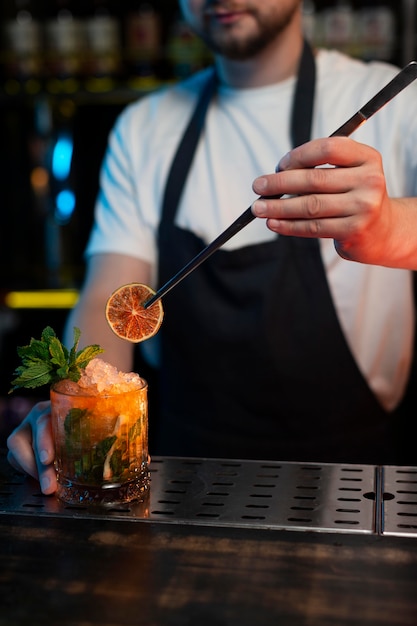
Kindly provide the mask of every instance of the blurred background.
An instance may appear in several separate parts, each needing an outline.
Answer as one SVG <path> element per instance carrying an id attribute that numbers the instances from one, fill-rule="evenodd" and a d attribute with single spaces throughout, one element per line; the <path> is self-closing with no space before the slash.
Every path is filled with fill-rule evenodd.
<path id="1" fill-rule="evenodd" d="M 4 436 L 26 413 L 39 394 L 8 394 L 12 374 L 18 363 L 15 346 L 27 344 L 32 336 L 38 338 L 45 325 L 51 325 L 60 335 L 68 311 L 75 303 L 84 272 L 83 251 L 91 225 L 98 184 L 98 174 L 109 131 L 116 117 L 127 104 L 164 84 L 182 79 L 211 62 L 210 54 L 181 21 L 176 0 L 156 0 L 152 2 L 83 0 L 2 0 L 0 8 L 0 205 L 2 221 L 0 228 L 0 436 Z M 346 1 L 304 0 L 304 23 L 306 36 L 315 44 L 340 49 L 360 58 L 389 61 L 401 66 L 417 57 L 417 0 L 365 1 Z M 137 368 L 145 377 L 153 379 L 145 364 L 139 361 Z"/>

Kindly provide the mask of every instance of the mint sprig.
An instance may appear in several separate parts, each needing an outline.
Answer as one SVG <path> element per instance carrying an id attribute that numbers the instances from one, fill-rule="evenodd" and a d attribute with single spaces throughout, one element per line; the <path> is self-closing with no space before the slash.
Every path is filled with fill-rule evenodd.
<path id="1" fill-rule="evenodd" d="M 46 385 L 50 385 L 62 379 L 67 379 L 77 382 L 81 376 L 81 372 L 91 360 L 104 351 L 101 347 L 95 344 L 78 350 L 78 346 L 81 332 L 78 328 L 74 327 L 74 343 L 70 351 L 63 345 L 52 328 L 48 326 L 43 331 L 40 340 L 32 338 L 29 345 L 18 347 L 17 352 L 22 361 L 22 365 L 18 366 L 14 373 L 15 378 L 11 381 L 13 386 L 9 393 L 18 388 L 27 388 L 31 389 Z"/>

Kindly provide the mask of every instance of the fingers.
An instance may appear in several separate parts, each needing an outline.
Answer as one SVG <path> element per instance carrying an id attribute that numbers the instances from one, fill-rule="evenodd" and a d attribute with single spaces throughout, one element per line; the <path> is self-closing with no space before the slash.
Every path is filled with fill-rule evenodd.
<path id="1" fill-rule="evenodd" d="M 54 449 L 50 417 L 50 402 L 40 402 L 34 406 L 22 423 L 10 434 L 7 440 L 8 451 L 8 460 L 15 469 L 22 471 L 39 480 L 42 492 L 46 494 L 50 494 L 56 491 L 56 476 L 53 464 L 54 458 Z"/>
<path id="2" fill-rule="evenodd" d="M 301 169 L 312 168 L 328 164 L 340 167 L 354 167 L 360 165 L 367 157 L 370 147 L 356 142 L 349 138 L 345 137 L 330 137 L 312 140 L 295 148 L 285 155 L 280 161 L 277 166 L 277 171 L 284 171 L 292 169 Z"/>
<path id="3" fill-rule="evenodd" d="M 286 220 L 311 220 L 327 218 L 334 216 L 336 212 L 339 217 L 345 217 L 351 214 L 351 208 L 344 193 L 323 194 L 312 193 L 304 195 L 287 197 L 279 199 L 274 199 L 262 198 L 254 202 L 252 209 L 253 213 L 258 217 L 265 218 L 272 218 Z"/>
<path id="4" fill-rule="evenodd" d="M 253 189 L 261 197 L 252 204 L 252 211 L 255 216 L 266 219 L 268 228 L 280 234 L 307 237 L 320 237 L 338 239 L 349 239 L 362 232 L 376 220 L 379 214 L 379 210 L 386 196 L 386 184 L 380 155 L 374 149 L 346 138 L 329 138 L 312 141 L 293 150 L 280 160 L 277 173 L 259 177 L 253 184 Z"/>
<path id="5" fill-rule="evenodd" d="M 366 229 L 380 206 L 379 196 L 375 198 L 365 191 L 361 192 L 338 194 L 312 194 L 276 200 L 259 200 L 254 203 L 252 210 L 254 215 L 265 219 L 269 229 L 283 235 L 340 239 L 350 238 Z"/>
<path id="6" fill-rule="evenodd" d="M 307 238 L 320 238 L 345 239 L 347 228 L 346 221 L 342 224 L 340 218 L 309 220 L 279 220 L 271 218 L 267 220 L 267 225 L 270 230 L 279 234 L 287 236 L 291 236 Z"/>
<path id="7" fill-rule="evenodd" d="M 50 403 L 48 402 L 45 407 L 38 416 L 36 422 L 36 427 L 34 435 L 34 450 L 40 485 L 41 489 L 44 494 L 50 494 L 55 492 L 57 487 L 56 480 L 56 473 L 53 464 L 55 454 L 54 450 L 50 411 Z"/>
<path id="8" fill-rule="evenodd" d="M 24 470 L 21 466 L 17 461 L 11 451 L 9 451 L 7 455 L 7 460 L 12 467 L 19 472 L 24 473 L 26 472 Z"/>
<path id="9" fill-rule="evenodd" d="M 350 190 L 354 184 L 353 173 L 346 170 L 327 167 L 320 168 L 291 170 L 263 176 L 255 180 L 253 184 L 253 190 L 263 198 L 268 199 L 268 197 L 281 196 L 304 195 L 316 193 L 344 193 Z"/>
<path id="10" fill-rule="evenodd" d="M 278 174 L 272 174 L 259 177 L 253 183 L 253 191 L 261 196 L 310 194 L 311 193 L 344 193 L 356 187 L 358 173 L 362 172 L 361 168 L 365 166 L 367 170 L 371 167 L 380 167 L 380 156 L 374 149 L 349 139 L 340 137 L 314 140 L 296 148 L 283 157 L 277 167 Z"/>

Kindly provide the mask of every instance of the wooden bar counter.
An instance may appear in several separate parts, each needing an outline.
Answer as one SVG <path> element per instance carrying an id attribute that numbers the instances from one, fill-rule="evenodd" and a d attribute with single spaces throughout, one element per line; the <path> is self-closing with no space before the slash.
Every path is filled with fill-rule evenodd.
<path id="1" fill-rule="evenodd" d="M 129 507 L 103 511 L 64 506 L 53 497 L 42 496 L 35 482 L 12 471 L 2 454 L 0 462 L 0 625 L 149 626 L 223 625 L 256 626 L 417 626 L 417 468 L 385 468 L 192 459 L 153 459 L 150 497 L 146 502 Z"/>

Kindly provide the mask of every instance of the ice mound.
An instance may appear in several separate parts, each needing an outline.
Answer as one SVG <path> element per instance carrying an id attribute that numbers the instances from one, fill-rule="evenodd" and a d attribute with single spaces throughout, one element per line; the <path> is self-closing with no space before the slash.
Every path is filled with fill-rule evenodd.
<path id="1" fill-rule="evenodd" d="M 53 389 L 58 392 L 63 394 L 72 395 L 85 395 L 84 390 L 81 390 L 78 384 L 68 379 L 59 380 L 59 381 L 53 385 Z M 91 395 L 95 395 L 93 392 Z"/>
<path id="2" fill-rule="evenodd" d="M 133 372 L 127 373 L 121 372 L 115 367 L 99 358 L 95 358 L 91 360 L 83 371 L 78 382 L 79 387 L 88 390 L 92 388 L 96 389 L 100 393 L 121 393 L 135 389 L 139 387 L 143 386 L 143 380 L 137 373 Z"/>

